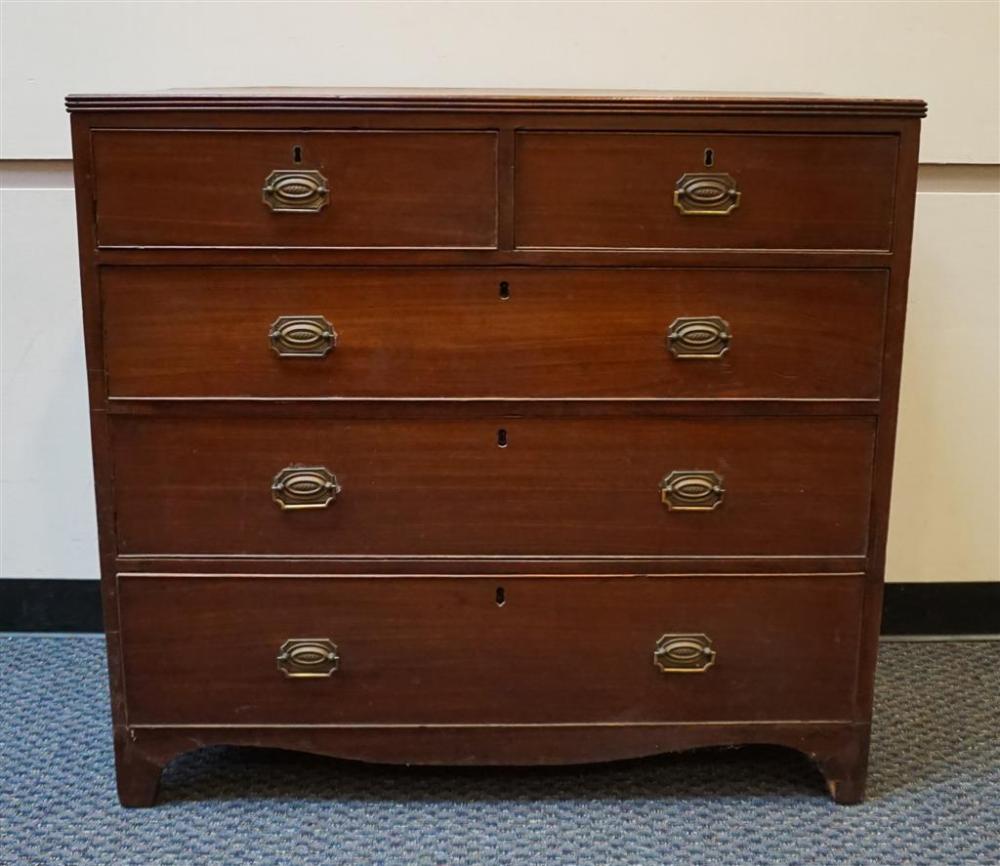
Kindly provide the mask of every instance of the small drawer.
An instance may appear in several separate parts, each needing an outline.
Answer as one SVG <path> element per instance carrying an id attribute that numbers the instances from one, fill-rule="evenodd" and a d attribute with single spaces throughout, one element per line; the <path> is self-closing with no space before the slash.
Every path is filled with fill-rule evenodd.
<path id="1" fill-rule="evenodd" d="M 517 136 L 516 205 L 516 245 L 523 248 L 887 250 L 891 248 L 898 139 L 892 135 L 721 134 L 707 133 L 590 133 L 522 132 Z"/>
<path id="2" fill-rule="evenodd" d="M 115 504 L 119 553 L 135 555 L 500 556 L 855 556 L 866 552 L 875 422 L 871 417 L 673 418 L 329 419 L 113 417 Z"/>
<path id="3" fill-rule="evenodd" d="M 878 398 L 887 276 L 885 271 L 523 269 L 289 269 L 105 268 L 101 277 L 109 393 L 114 397 L 253 397 L 802 398 Z"/>
<path id="4" fill-rule="evenodd" d="M 352 131 L 327 132 L 146 130 L 142 131 L 98 131 L 93 134 L 97 233 L 99 246 L 270 247 L 493 248 L 496 242 L 496 134 L 489 132 Z"/>
<path id="5" fill-rule="evenodd" d="M 259 577 L 120 575 L 119 580 L 123 656 L 130 725 L 197 725 L 642 723 L 683 721 L 852 720 L 864 582 L 857 576 L 649 578 L 513 577 Z"/>

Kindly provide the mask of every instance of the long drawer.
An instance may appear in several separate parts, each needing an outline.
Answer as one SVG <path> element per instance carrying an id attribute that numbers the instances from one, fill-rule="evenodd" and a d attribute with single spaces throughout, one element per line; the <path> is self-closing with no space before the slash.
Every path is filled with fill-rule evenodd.
<path id="1" fill-rule="evenodd" d="M 100 246 L 397 247 L 493 248 L 496 243 L 496 135 L 493 131 L 435 132 L 382 130 L 321 132 L 261 131 L 104 130 L 93 133 L 97 237 Z"/>
<path id="2" fill-rule="evenodd" d="M 867 417 L 693 418 L 567 418 L 335 420 L 116 416 L 113 421 L 115 509 L 120 554 L 414 555 L 603 555 L 699 556 L 860 555 L 866 553 L 875 420 Z"/>
<path id="3" fill-rule="evenodd" d="M 294 397 L 533 397 L 876 398 L 879 392 L 886 281 L 885 271 L 494 269 L 276 269 L 108 268 L 101 274 L 109 394 L 115 397 L 215 396 Z"/>
<path id="4" fill-rule="evenodd" d="M 735 134 L 718 133 L 528 132 L 517 135 L 516 212 L 516 243 L 518 247 L 585 248 L 843 249 L 886 250 L 891 248 L 898 139 L 893 135 Z"/>
<path id="5" fill-rule="evenodd" d="M 119 598 L 129 724 L 432 724 L 852 719 L 863 583 L 861 577 L 557 578 L 326 578 L 120 575 Z"/>

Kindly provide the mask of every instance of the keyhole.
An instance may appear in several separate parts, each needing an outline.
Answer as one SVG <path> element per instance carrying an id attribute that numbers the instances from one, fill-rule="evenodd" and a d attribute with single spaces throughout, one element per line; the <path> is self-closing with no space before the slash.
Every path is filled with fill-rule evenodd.
<path id="1" fill-rule="evenodd" d="M 508 438 L 507 429 L 502 428 L 497 431 L 497 443 L 498 447 L 503 448 L 507 447 L 508 443 Z"/>
<path id="2" fill-rule="evenodd" d="M 711 148 L 706 148 L 704 152 L 704 163 L 707 168 L 713 166 L 715 157 L 714 150 Z"/>
<path id="3" fill-rule="evenodd" d="M 292 147 L 292 157 L 294 163 L 302 163 L 302 148 L 299 144 Z"/>
<path id="4" fill-rule="evenodd" d="M 502 300 L 506 300 L 510 298 L 510 290 L 508 282 L 504 281 L 499 283 L 499 298 Z"/>
<path id="5" fill-rule="evenodd" d="M 502 607 L 506 602 L 504 586 L 497 586 L 495 595 L 496 603 L 497 607 Z"/>

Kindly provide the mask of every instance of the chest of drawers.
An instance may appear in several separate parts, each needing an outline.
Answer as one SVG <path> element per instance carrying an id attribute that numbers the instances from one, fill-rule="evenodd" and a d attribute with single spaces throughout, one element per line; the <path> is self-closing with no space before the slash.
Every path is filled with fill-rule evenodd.
<path id="1" fill-rule="evenodd" d="M 371 761 L 470 764 L 584 763 L 713 745 L 771 742 L 812 755 L 838 802 L 861 800 L 866 770 L 922 102 L 668 94 L 240 90 L 70 97 L 104 601 L 119 791 L 125 805 L 152 804 L 162 766 L 179 753 L 211 743 L 274 746 Z"/>

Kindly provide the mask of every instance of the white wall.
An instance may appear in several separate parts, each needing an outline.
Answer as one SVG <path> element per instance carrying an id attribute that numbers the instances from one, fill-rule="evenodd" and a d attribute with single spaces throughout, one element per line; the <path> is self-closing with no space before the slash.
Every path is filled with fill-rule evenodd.
<path id="1" fill-rule="evenodd" d="M 71 252 L 77 240 L 72 189 L 1 189 L 0 194 L 0 226 L 3 235 L 0 268 L 2 335 L 0 378 L 2 385 L 2 449 L 0 453 L 2 577 L 35 577 L 94 578 L 98 568 L 86 383 L 77 265 Z"/>
<path id="2" fill-rule="evenodd" d="M 6 2 L 3 43 L 4 117 L 0 153 L 7 159 L 67 158 L 71 152 L 61 101 L 68 91 L 98 92 L 199 86 L 278 85 L 465 86 L 643 88 L 700 90 L 823 91 L 842 95 L 918 97 L 930 102 L 931 113 L 923 139 L 924 161 L 996 163 L 1000 122 L 1000 77 L 997 73 L 997 2 L 623 2 L 406 2 L 392 3 Z"/>
<path id="3" fill-rule="evenodd" d="M 1 577 L 97 577 L 97 562 L 69 170 L 64 161 L 71 151 L 62 100 L 66 93 L 235 85 L 505 86 L 815 91 L 847 95 L 921 97 L 931 104 L 922 144 L 921 175 L 888 567 L 889 580 L 998 580 L 1000 565 L 998 307 L 1000 211 L 1000 4 L 994 2 L 564 3 L 189 3 L 5 2 L 2 8 L 2 122 L 0 128 L 3 360 Z"/>
<path id="4" fill-rule="evenodd" d="M 886 578 L 895 581 L 999 580 L 1000 576 L 1000 353 L 1000 186 L 996 172 L 989 183 L 994 192 L 923 191 L 918 194 L 903 371 Z"/>

